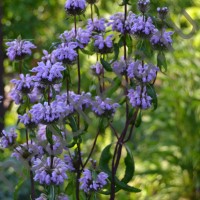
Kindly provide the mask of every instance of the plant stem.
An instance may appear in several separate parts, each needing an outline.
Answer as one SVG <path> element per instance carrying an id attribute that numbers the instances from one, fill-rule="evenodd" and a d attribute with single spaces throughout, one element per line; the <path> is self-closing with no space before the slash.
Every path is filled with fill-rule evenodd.
<path id="1" fill-rule="evenodd" d="M 129 114 L 128 97 L 127 98 L 128 90 L 128 77 L 126 73 L 125 77 L 126 83 L 125 89 L 125 93 L 124 91 L 126 98 L 126 121 L 124 130 L 123 130 L 121 135 L 118 139 L 117 143 L 115 147 L 112 163 L 112 172 L 111 189 L 111 193 L 110 200 L 114 200 L 115 198 L 115 177 L 116 173 L 119 163 L 121 156 L 122 149 L 123 143 L 123 141 L 126 135 L 129 124 L 129 120 L 128 119 Z M 125 23 L 127 16 L 127 5 L 125 2 L 124 9 L 124 61 L 126 62 L 127 57 L 127 53 L 126 46 L 127 46 L 126 41 L 126 34 Z M 127 66 L 126 67 L 127 69 Z"/>
<path id="2" fill-rule="evenodd" d="M 30 176 L 31 190 L 31 200 L 35 200 L 35 190 L 33 177 L 33 173 L 31 169 L 31 163 L 29 160 L 30 172 Z"/>
<path id="3" fill-rule="evenodd" d="M 91 10 L 91 18 L 93 22 L 93 6 L 94 5 L 90 4 Z"/>

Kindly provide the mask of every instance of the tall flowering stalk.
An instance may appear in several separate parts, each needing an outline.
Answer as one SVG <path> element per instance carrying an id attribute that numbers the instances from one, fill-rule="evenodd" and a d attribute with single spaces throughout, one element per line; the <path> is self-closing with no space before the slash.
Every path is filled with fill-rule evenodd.
<path id="1" fill-rule="evenodd" d="M 29 166 L 31 185 L 31 198 L 39 200 L 44 199 L 71 199 L 73 195 L 78 199 L 96 199 L 99 192 L 110 196 L 110 200 L 115 200 L 115 193 L 120 190 L 132 192 L 137 192 L 141 190 L 128 185 L 134 175 L 134 164 L 131 152 L 126 143 L 131 140 L 133 132 L 141 123 L 141 113 L 145 110 L 157 106 L 157 97 L 154 86 L 159 71 L 166 67 L 164 51 L 168 50 L 172 45 L 171 32 L 167 32 L 164 25 L 167 14 L 167 8 L 158 8 L 158 17 L 163 25 L 159 31 L 153 22 L 155 20 L 148 16 L 150 0 L 139 0 L 137 6 L 140 13 L 138 16 L 129 10 L 129 0 L 123 0 L 122 4 L 124 12 L 115 14 L 108 19 L 96 17 L 93 8 L 98 9 L 96 0 L 71 0 L 67 0 L 65 6 L 66 14 L 74 20 L 74 26 L 71 30 L 67 30 L 59 36 L 60 42 L 51 52 L 43 50 L 43 55 L 40 62 L 30 70 L 30 74 L 26 74 L 23 68 L 26 56 L 30 56 L 32 49 L 37 48 L 29 41 L 19 39 L 6 43 L 8 47 L 7 54 L 10 60 L 19 62 L 19 79 L 14 79 L 10 81 L 14 85 L 10 95 L 14 102 L 19 106 L 17 111 L 19 122 L 16 126 L 18 130 L 19 123 L 26 128 L 26 142 L 19 145 L 16 130 L 3 131 L 0 143 L 2 148 L 12 147 L 14 151 L 12 155 Z M 96 61 L 90 68 L 93 75 L 97 78 L 98 84 L 97 90 L 92 93 L 83 91 L 81 73 L 83 67 L 79 57 L 81 52 L 88 56 L 96 55 Z M 95 148 L 98 143 L 98 138 L 108 127 L 113 133 L 113 142 L 104 148 L 99 159 L 99 164 L 92 159 Z M 88 126 L 94 127 L 90 117 L 91 115 L 95 118 L 100 118 L 93 143 L 87 153 L 81 151 L 85 141 L 83 135 L 87 134 Z M 77 18 L 84 13 L 89 3 L 91 19 L 87 20 L 86 28 L 80 27 Z M 121 160 L 123 148 L 126 150 L 125 167 L 125 175 L 121 180 L 116 176 Z M 148 44 L 154 50 L 158 50 L 157 65 L 151 63 L 144 47 Z M 120 108 L 124 110 L 122 114 L 126 116 L 122 127 L 119 131 L 115 126 L 115 114 Z M 75 82 L 71 77 L 71 69 L 75 65 L 77 69 L 77 84 L 76 93 L 71 89 Z M 37 199 L 35 195 L 35 182 L 44 188 L 43 192 Z M 116 77 L 112 81 L 107 81 L 109 73 Z M 114 92 L 122 94 L 119 99 L 114 99 Z M 135 54 L 133 50 L 133 39 L 137 43 Z M 123 56 L 119 58 L 120 51 Z M 106 33 L 112 30 L 112 34 Z"/>

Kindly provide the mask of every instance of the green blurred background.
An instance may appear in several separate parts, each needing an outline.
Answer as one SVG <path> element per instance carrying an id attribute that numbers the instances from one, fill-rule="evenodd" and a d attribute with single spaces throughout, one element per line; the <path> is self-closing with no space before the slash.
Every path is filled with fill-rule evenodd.
<path id="1" fill-rule="evenodd" d="M 135 162 L 135 175 L 131 184 L 143 190 L 137 194 L 130 194 L 123 192 L 119 192 L 116 199 L 139 200 L 196 200 L 200 199 L 200 29 L 200 0 L 163 0 L 161 1 L 151 1 L 151 13 L 155 14 L 156 7 L 168 6 L 170 11 L 170 18 L 176 28 L 173 37 L 174 42 L 172 51 L 167 54 L 168 71 L 164 74 L 160 73 L 156 85 L 159 101 L 157 110 L 153 111 L 143 112 L 142 120 L 143 122 L 141 126 L 137 128 L 129 145 L 132 149 Z M 65 14 L 63 6 L 65 2 L 64 0 L 2 0 L 0 13 L 3 15 L 0 34 L 4 43 L 10 39 L 14 39 L 20 35 L 25 39 L 31 39 L 38 47 L 33 56 L 34 60 L 30 60 L 30 67 L 35 66 L 41 55 L 41 49 L 49 49 L 52 42 L 58 41 L 59 34 L 71 27 Z M 0 150 L 0 199 L 5 200 L 14 199 L 13 195 L 14 191 L 18 191 L 17 199 L 28 199 L 28 182 L 22 182 L 19 192 L 16 187 L 18 180 L 18 175 L 26 172 L 21 168 L 21 164 L 10 158 L 10 150 Z M 4 74 L 1 66 L 1 93 L 3 80 L 5 95 L 4 106 L 0 108 L 2 116 L 5 108 L 5 126 L 8 127 L 15 125 L 16 121 L 16 106 L 13 106 L 9 99 L 8 94 L 11 88 L 9 81 L 16 74 L 13 66 L 6 57 L 4 52 Z M 121 0 L 99 0 L 98 5 L 101 17 L 106 17 L 121 9 L 118 4 Z M 88 61 L 82 60 L 85 66 L 83 70 L 84 83 L 83 87 L 88 90 L 91 78 L 87 73 L 88 67 L 92 61 Z M 104 142 L 103 137 L 99 139 L 100 143 L 98 149 L 100 152 L 104 145 L 109 144 L 111 140 L 111 136 Z M 136 1 L 132 0 L 132 11 L 136 10 Z M 108 199 L 108 197 L 101 197 L 101 199 Z M 86 11 L 86 17 L 90 15 Z M 86 145 L 90 145 L 91 140 Z"/>

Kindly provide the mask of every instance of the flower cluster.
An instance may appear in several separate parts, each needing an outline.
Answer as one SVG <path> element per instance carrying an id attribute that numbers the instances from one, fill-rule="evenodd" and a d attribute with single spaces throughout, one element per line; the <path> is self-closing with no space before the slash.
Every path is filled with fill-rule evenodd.
<path id="1" fill-rule="evenodd" d="M 11 80 L 11 84 L 12 83 L 15 85 L 13 89 L 12 89 L 10 93 L 10 98 L 11 96 L 12 100 L 14 100 L 16 104 L 19 104 L 21 102 L 23 94 L 27 94 L 31 92 L 35 84 L 34 85 L 33 77 L 28 74 L 27 73 L 24 77 L 24 74 L 20 74 L 19 77 L 20 75 L 20 80 L 15 79 Z"/>
<path id="2" fill-rule="evenodd" d="M 169 49 L 172 47 L 172 43 L 171 34 L 172 36 L 173 32 L 167 32 L 163 29 L 162 31 L 156 31 L 152 37 L 151 37 L 150 41 L 154 48 L 159 50 L 160 49 Z"/>
<path id="3" fill-rule="evenodd" d="M 50 157 L 40 159 L 38 158 L 34 161 L 33 168 L 35 172 L 34 180 L 39 182 L 40 184 L 44 184 L 48 185 L 52 184 L 59 185 L 61 184 L 68 178 L 66 173 L 68 168 L 64 161 L 63 162 L 60 158 L 54 157 L 53 158 L 53 163 L 51 160 L 52 158 Z"/>
<path id="4" fill-rule="evenodd" d="M 140 107 L 142 109 L 149 109 L 147 108 L 151 107 L 151 102 L 152 98 L 147 94 L 147 91 L 146 86 L 142 87 L 141 86 L 137 86 L 135 90 L 134 89 L 130 89 L 127 96 L 129 97 L 131 105 L 134 107 Z"/>
<path id="5" fill-rule="evenodd" d="M 127 66 L 130 61 L 125 61 L 123 57 L 121 57 L 120 61 L 115 61 L 113 64 L 113 71 L 118 75 L 125 75 L 126 74 Z"/>
<path id="6" fill-rule="evenodd" d="M 98 174 L 94 174 L 97 172 L 93 172 L 87 169 L 85 169 L 83 173 L 83 177 L 79 180 L 81 184 L 80 189 L 84 190 L 84 192 L 88 193 L 92 191 L 96 191 L 102 189 L 107 183 L 106 178 L 107 180 L 108 176 L 106 173 L 102 172 L 101 172 L 97 175 Z"/>
<path id="7" fill-rule="evenodd" d="M 94 75 L 98 76 L 102 74 L 103 72 L 103 67 L 101 63 L 97 61 L 96 64 L 92 65 L 91 68 L 92 71 Z"/>
<path id="8" fill-rule="evenodd" d="M 166 17 L 168 12 L 168 8 L 166 7 L 160 7 L 162 8 L 158 7 L 157 9 L 158 15 L 161 20 L 164 20 Z"/>
<path id="9" fill-rule="evenodd" d="M 4 129 L 2 132 L 2 137 L 0 139 L 0 143 L 1 147 L 6 148 L 14 144 L 17 137 L 17 135 L 14 128 L 13 128 L 8 132 L 7 133 Z"/>
<path id="10" fill-rule="evenodd" d="M 32 51 L 31 50 L 37 47 L 29 41 L 27 41 L 19 39 L 15 39 L 15 40 L 10 42 L 6 42 L 6 44 L 9 48 L 7 50 L 7 55 L 11 61 L 15 60 L 19 60 L 23 59 L 26 55 L 31 55 Z"/>
<path id="11" fill-rule="evenodd" d="M 39 62 L 37 67 L 34 67 L 31 71 L 31 72 L 35 72 L 37 74 L 33 77 L 35 81 L 41 82 L 43 84 L 49 84 L 59 82 L 60 79 L 62 79 L 62 71 L 66 70 L 65 69 L 62 65 L 62 63 L 58 62 L 57 62 L 54 64 L 51 63 L 50 60 L 47 60 L 47 62 Z"/>
<path id="12" fill-rule="evenodd" d="M 53 53 L 57 60 L 63 62 L 63 63 L 72 64 L 76 61 L 77 57 L 77 55 L 78 55 L 76 51 L 77 45 L 77 43 L 75 42 L 71 42 L 67 43 L 61 43 L 58 47 L 58 48 L 53 51 Z"/>
<path id="13" fill-rule="evenodd" d="M 88 21 L 87 29 L 92 32 L 96 32 L 98 33 L 105 32 L 106 27 L 105 24 L 105 19 L 103 18 L 99 19 L 96 18 L 92 19 L 94 20 L 90 19 Z"/>
<path id="14" fill-rule="evenodd" d="M 86 7 L 86 3 L 85 0 L 67 0 L 65 5 L 65 9 L 68 14 L 75 15 L 79 15 L 83 13 Z"/>
<path id="15" fill-rule="evenodd" d="M 96 95 L 95 100 L 93 103 L 92 109 L 96 115 L 101 116 L 109 117 L 114 116 L 112 115 L 116 112 L 116 108 L 120 107 L 119 106 L 119 104 L 117 103 L 112 104 L 112 103 L 111 99 L 107 98 L 104 100 L 101 99 L 101 97 L 97 96 Z"/>
<path id="16" fill-rule="evenodd" d="M 112 52 L 113 44 L 113 40 L 112 42 L 113 35 L 111 35 L 107 36 L 104 40 L 103 36 L 99 35 L 94 35 L 96 36 L 93 36 L 95 40 L 94 43 L 94 45 L 96 52 L 103 54 L 111 53 Z"/>
<path id="17" fill-rule="evenodd" d="M 32 117 L 32 121 L 36 123 L 37 124 L 42 123 L 46 124 L 54 122 L 64 118 L 64 117 L 68 116 L 74 111 L 72 106 L 68 105 L 67 105 L 62 101 L 55 100 L 49 104 L 48 102 L 40 103 L 33 105 L 33 106 L 30 111 Z"/>
<path id="18" fill-rule="evenodd" d="M 159 68 L 151 64 L 144 64 L 142 61 L 138 60 L 134 62 L 131 62 L 128 67 L 127 72 L 129 78 L 135 78 L 145 83 L 148 82 L 150 82 L 156 78 L 156 75 L 159 70 Z"/>
<path id="19" fill-rule="evenodd" d="M 150 0 L 139 0 L 138 3 L 138 9 L 142 14 L 143 12 L 143 14 L 147 12 L 149 8 Z"/>
<path id="20" fill-rule="evenodd" d="M 151 18 L 149 16 L 147 19 L 142 16 L 138 16 L 134 18 L 134 23 L 131 29 L 131 33 L 137 36 L 142 37 L 148 37 L 152 35 L 155 31 L 155 27 Z"/>
<path id="21" fill-rule="evenodd" d="M 28 141 L 28 143 L 24 143 L 20 145 L 16 148 L 15 149 L 11 156 L 16 158 L 17 160 L 21 160 L 25 161 L 23 160 L 31 161 L 35 159 L 35 157 L 41 157 L 44 153 L 43 149 L 42 147 L 37 145 L 36 143 L 32 141 Z"/>

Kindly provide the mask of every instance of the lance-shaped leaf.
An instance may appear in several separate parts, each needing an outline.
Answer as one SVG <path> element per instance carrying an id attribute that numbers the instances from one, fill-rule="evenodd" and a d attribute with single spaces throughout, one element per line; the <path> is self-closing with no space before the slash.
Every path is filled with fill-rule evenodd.
<path id="1" fill-rule="evenodd" d="M 112 68 L 110 64 L 102 58 L 100 59 L 101 63 L 106 71 L 111 72 L 112 72 Z"/>
<path id="2" fill-rule="evenodd" d="M 154 107 L 154 110 L 156 110 L 158 102 L 157 101 L 157 95 L 153 85 L 152 84 L 148 84 L 147 87 L 147 94 L 152 98 L 152 102 Z"/>

